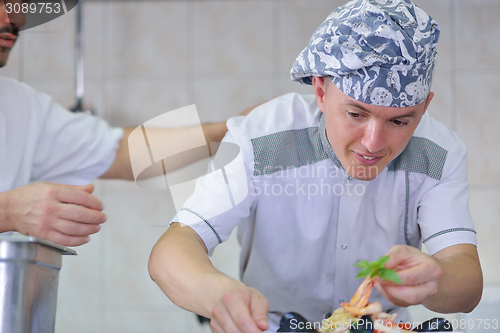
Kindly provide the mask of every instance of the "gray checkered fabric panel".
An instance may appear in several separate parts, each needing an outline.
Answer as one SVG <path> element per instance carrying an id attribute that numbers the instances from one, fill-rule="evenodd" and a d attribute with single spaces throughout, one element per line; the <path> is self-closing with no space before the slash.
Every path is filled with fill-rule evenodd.
<path id="1" fill-rule="evenodd" d="M 255 161 L 254 176 L 258 176 L 277 172 L 288 169 L 297 168 L 308 164 L 312 164 L 328 158 L 320 138 L 319 127 L 312 127 L 303 129 L 283 131 L 252 139 Z"/>
<path id="2" fill-rule="evenodd" d="M 322 113 L 321 115 L 319 128 L 321 141 L 328 157 L 332 160 L 337 167 L 343 170 L 345 170 L 344 169 L 338 158 L 334 152 L 333 149 L 330 144 L 327 137 L 325 123 L 324 114 Z"/>
<path id="3" fill-rule="evenodd" d="M 441 179 L 443 169 L 448 151 L 426 138 L 412 137 L 404 151 L 394 160 L 390 163 L 389 168 L 390 171 L 395 171 L 399 170 L 424 174 L 432 178 L 439 180 Z"/>

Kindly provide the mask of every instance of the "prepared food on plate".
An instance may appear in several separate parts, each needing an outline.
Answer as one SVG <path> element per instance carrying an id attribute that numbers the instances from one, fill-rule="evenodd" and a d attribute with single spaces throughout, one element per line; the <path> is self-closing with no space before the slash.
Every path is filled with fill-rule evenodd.
<path id="1" fill-rule="evenodd" d="M 310 332 L 333 333 L 399 333 L 422 332 L 430 332 L 453 331 L 450 322 L 442 318 L 433 318 L 413 328 L 411 323 L 396 323 L 397 314 L 391 314 L 383 312 L 383 308 L 381 302 L 368 302 L 373 289 L 376 277 L 401 284 L 398 274 L 393 270 L 388 269 L 383 266 L 389 261 L 389 256 L 382 256 L 376 262 L 360 261 L 355 266 L 360 267 L 361 271 L 358 273 L 357 278 L 365 278 L 353 296 L 349 303 L 341 303 L 341 307 L 337 309 L 331 314 L 327 314 L 325 319 L 320 323 L 310 323 L 299 314 L 292 312 L 285 313 L 281 319 L 279 332 Z"/>
<path id="2" fill-rule="evenodd" d="M 323 321 L 320 332 L 329 333 L 343 333 L 359 329 L 372 326 L 374 332 L 386 333 L 399 332 L 409 332 L 411 325 L 397 324 L 395 321 L 398 314 L 390 314 L 383 312 L 382 304 L 378 302 L 369 303 L 369 299 L 374 285 L 374 278 L 378 276 L 381 278 L 401 284 L 399 277 L 395 271 L 384 267 L 390 256 L 382 256 L 376 262 L 360 261 L 355 265 L 362 268 L 357 277 L 365 277 L 349 303 L 341 303 L 342 307 L 335 310 L 331 316 Z"/>

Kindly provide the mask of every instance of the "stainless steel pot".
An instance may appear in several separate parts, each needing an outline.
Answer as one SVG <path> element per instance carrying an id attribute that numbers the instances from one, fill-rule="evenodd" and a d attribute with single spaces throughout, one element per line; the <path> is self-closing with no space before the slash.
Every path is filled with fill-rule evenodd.
<path id="1" fill-rule="evenodd" d="M 0 239 L 0 333 L 53 333 L 55 328 L 55 319 L 59 273 L 62 263 L 62 255 L 76 255 L 74 250 L 46 241 L 32 237 L 14 234 L 10 235 L 1 234 Z"/>

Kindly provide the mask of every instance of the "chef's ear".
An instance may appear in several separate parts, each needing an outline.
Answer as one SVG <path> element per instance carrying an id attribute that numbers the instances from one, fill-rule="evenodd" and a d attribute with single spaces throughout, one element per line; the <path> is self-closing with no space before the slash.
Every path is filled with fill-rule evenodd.
<path id="1" fill-rule="evenodd" d="M 424 112 L 425 113 L 430 103 L 434 96 L 434 93 L 432 92 L 430 92 L 426 100 L 425 99 Z"/>
<path id="2" fill-rule="evenodd" d="M 312 80 L 313 87 L 318 106 L 322 113 L 323 111 L 324 113 L 325 98 L 326 92 L 326 88 L 325 84 L 324 79 L 323 77 L 318 77 L 314 76 Z"/>

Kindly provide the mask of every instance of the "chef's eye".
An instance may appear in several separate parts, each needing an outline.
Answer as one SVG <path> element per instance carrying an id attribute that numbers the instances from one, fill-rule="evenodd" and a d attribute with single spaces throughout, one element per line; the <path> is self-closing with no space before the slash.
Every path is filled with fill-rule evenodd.
<path id="1" fill-rule="evenodd" d="M 395 119 L 396 120 L 392 120 L 392 123 L 397 126 L 404 126 L 408 124 L 408 122 L 403 121 Z"/>
<path id="2" fill-rule="evenodd" d="M 352 118 L 361 118 L 362 116 L 362 114 L 356 112 L 348 111 L 348 116 Z"/>

